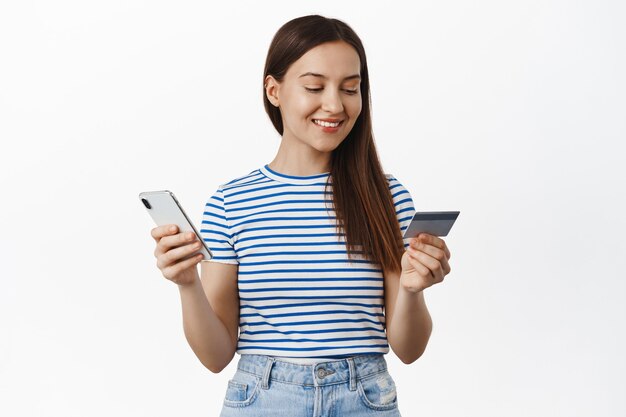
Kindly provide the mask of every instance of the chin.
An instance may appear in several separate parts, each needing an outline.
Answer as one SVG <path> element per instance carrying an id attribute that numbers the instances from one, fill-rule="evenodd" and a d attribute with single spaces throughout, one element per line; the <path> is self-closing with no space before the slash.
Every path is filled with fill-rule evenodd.
<path id="1" fill-rule="evenodd" d="M 338 142 L 338 143 L 331 144 L 327 144 L 315 146 L 314 147 L 318 152 L 325 153 L 333 152 L 340 144 L 342 142 Z"/>

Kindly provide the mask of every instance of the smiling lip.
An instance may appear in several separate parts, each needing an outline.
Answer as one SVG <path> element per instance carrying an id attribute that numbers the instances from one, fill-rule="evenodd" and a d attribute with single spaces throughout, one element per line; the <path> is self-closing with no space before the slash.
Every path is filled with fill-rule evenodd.
<path id="1" fill-rule="evenodd" d="M 312 120 L 317 120 L 321 121 L 334 123 L 344 121 L 341 119 L 329 119 L 315 118 Z"/>
<path id="2" fill-rule="evenodd" d="M 337 123 L 337 127 L 333 128 L 334 129 L 335 129 L 343 125 L 344 119 L 312 119 L 312 123 L 316 124 L 317 126 L 324 127 L 315 122 L 318 121 L 328 123 L 333 123 L 333 124 Z"/>
<path id="3" fill-rule="evenodd" d="M 342 126 L 343 124 L 343 120 L 338 119 L 334 119 L 334 122 L 332 119 L 313 119 L 312 123 L 318 127 L 324 132 L 329 133 L 334 133 L 338 131 Z M 324 126 L 315 123 L 315 120 L 325 121 L 328 122 L 335 123 L 339 123 L 336 127 Z"/>

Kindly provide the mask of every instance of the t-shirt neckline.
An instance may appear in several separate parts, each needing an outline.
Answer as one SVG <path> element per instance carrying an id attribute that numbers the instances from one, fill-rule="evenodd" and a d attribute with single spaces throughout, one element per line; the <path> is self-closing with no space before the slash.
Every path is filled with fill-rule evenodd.
<path id="1" fill-rule="evenodd" d="M 262 174 L 269 178 L 279 182 L 297 185 L 307 185 L 319 183 L 325 183 L 330 175 L 330 172 L 322 173 L 309 176 L 296 176 L 283 174 L 272 170 L 267 163 L 260 170 Z"/>

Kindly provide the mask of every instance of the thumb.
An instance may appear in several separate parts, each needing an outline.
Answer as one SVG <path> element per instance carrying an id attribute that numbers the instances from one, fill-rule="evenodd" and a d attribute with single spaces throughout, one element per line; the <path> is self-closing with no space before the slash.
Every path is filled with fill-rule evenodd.
<path id="1" fill-rule="evenodd" d="M 402 256 L 401 260 L 401 264 L 402 272 L 405 272 L 413 269 L 413 267 L 409 261 L 409 255 L 408 251 L 405 250 Z"/>

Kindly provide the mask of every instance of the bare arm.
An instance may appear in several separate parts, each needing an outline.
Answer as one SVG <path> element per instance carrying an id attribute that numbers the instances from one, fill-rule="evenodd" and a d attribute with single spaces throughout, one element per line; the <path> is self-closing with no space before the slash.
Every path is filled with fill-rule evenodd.
<path id="1" fill-rule="evenodd" d="M 385 282 L 385 311 L 388 341 L 392 349 L 402 362 L 408 364 L 413 362 L 419 358 L 425 350 L 432 331 L 432 319 L 425 303 L 423 290 L 413 293 L 403 288 L 400 284 L 400 273 L 386 273 L 384 278 Z"/>
<path id="2" fill-rule="evenodd" d="M 178 233 L 178 228 L 173 225 L 165 225 L 152 229 L 151 234 L 156 243 L 154 255 L 157 259 L 157 266 L 166 278 L 176 283 L 180 292 L 184 331 L 187 341 L 202 364 L 214 373 L 219 372 L 227 366 L 235 354 L 238 336 L 239 304 L 237 285 L 237 265 L 212 262 L 201 262 L 201 279 L 198 274 L 197 265 L 203 255 L 189 257 L 200 248 L 200 243 L 193 232 Z"/>
<path id="3" fill-rule="evenodd" d="M 237 265 L 223 264 L 212 262 L 201 262 L 201 279 L 196 279 L 190 284 L 179 286 L 182 308 L 184 333 L 190 346 L 203 365 L 213 372 L 218 373 L 228 365 L 234 356 L 236 350 L 238 335 L 239 305 L 237 286 Z"/>
<path id="4" fill-rule="evenodd" d="M 446 243 L 438 237 L 423 233 L 411 240 L 410 246 L 404 253 L 401 261 L 402 269 L 401 273 L 393 273 L 385 272 L 384 276 L 385 294 L 385 310 L 387 329 L 387 336 L 390 346 L 399 358 L 405 363 L 412 363 L 422 355 L 426 347 L 432 331 L 432 320 L 425 303 L 423 291 L 430 286 L 443 281 L 445 275 L 449 274 L 451 270 L 448 262 L 451 255 Z"/>

